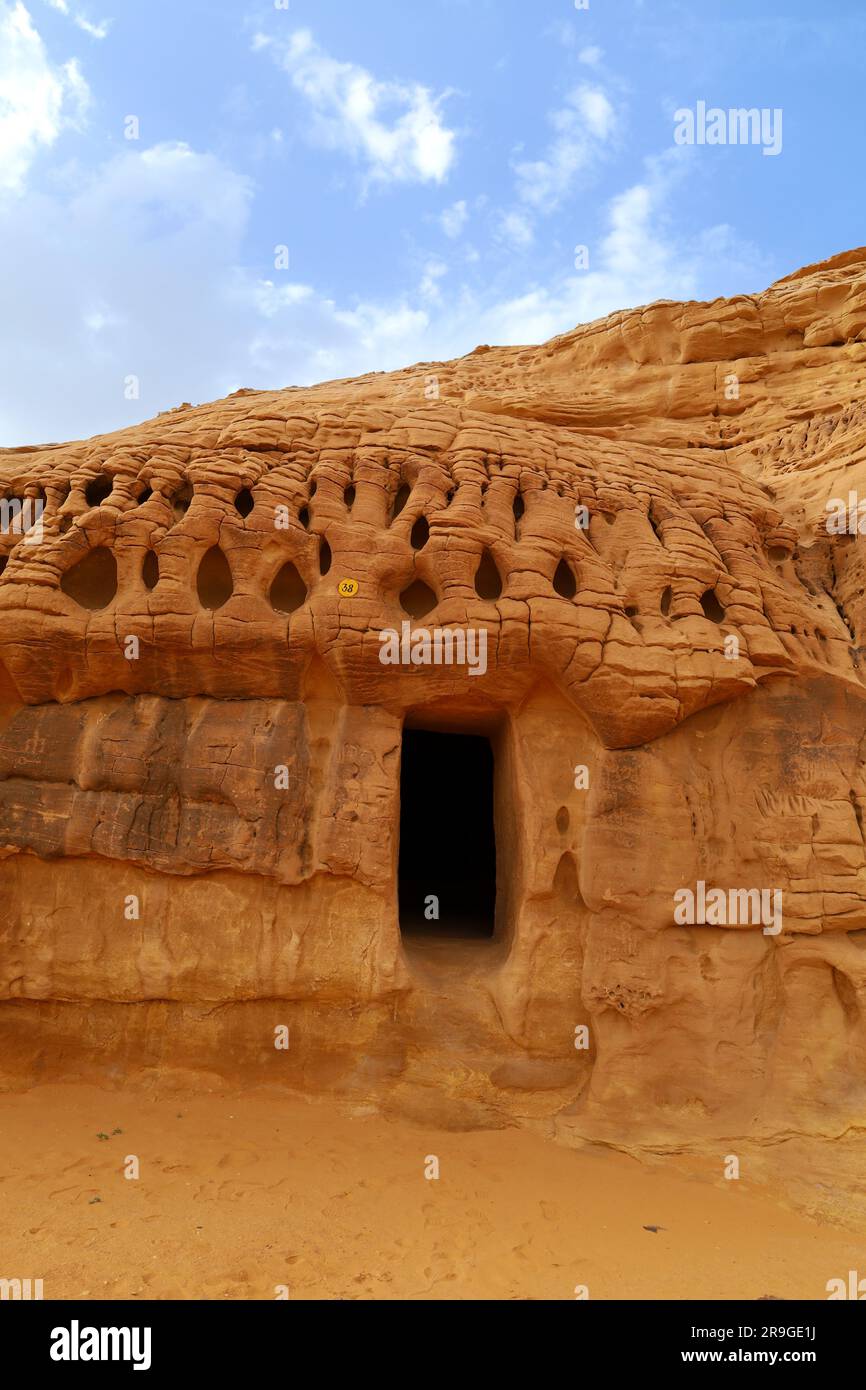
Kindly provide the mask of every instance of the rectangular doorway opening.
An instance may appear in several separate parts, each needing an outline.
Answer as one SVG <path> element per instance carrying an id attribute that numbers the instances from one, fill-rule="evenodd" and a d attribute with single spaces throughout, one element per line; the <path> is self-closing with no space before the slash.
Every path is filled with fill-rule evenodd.
<path id="1" fill-rule="evenodd" d="M 483 736 L 403 729 L 400 793 L 400 844 L 398 874 L 399 918 L 404 937 L 431 937 L 472 940 L 490 939 L 494 936 L 496 895 L 496 847 L 494 821 L 494 759 L 490 741 Z"/>

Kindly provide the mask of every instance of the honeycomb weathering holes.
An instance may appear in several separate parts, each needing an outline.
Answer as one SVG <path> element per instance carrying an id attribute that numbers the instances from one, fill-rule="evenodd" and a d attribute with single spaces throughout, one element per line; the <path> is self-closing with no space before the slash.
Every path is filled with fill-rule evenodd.
<path id="1" fill-rule="evenodd" d="M 94 507 L 101 505 L 110 495 L 113 490 L 113 480 L 104 474 L 99 474 L 88 482 L 85 488 L 85 499 L 89 506 Z"/>
<path id="2" fill-rule="evenodd" d="M 185 516 L 191 504 L 193 495 L 192 488 L 188 485 L 184 485 L 171 497 L 171 507 L 175 518 L 178 522 Z"/>
<path id="3" fill-rule="evenodd" d="M 426 545 L 429 539 L 430 531 L 429 524 L 425 516 L 422 515 L 418 517 L 413 525 L 410 537 L 410 543 L 415 550 L 420 550 Z"/>
<path id="4" fill-rule="evenodd" d="M 233 583 L 231 571 L 227 558 L 219 547 L 215 546 L 206 552 L 199 566 L 197 577 L 197 588 L 199 599 L 203 607 L 210 610 L 217 610 L 226 603 L 233 593 Z"/>
<path id="5" fill-rule="evenodd" d="M 701 606 L 705 616 L 711 621 L 718 623 L 724 622 L 725 612 L 714 590 L 708 590 L 701 597 Z"/>
<path id="6" fill-rule="evenodd" d="M 156 586 L 159 580 L 159 568 L 157 556 L 154 551 L 148 550 L 145 555 L 142 566 L 142 577 L 145 587 L 149 590 L 153 590 Z"/>
<path id="7" fill-rule="evenodd" d="M 436 607 L 438 601 L 436 595 L 429 586 L 420 580 L 416 580 L 405 590 L 400 594 L 400 603 L 406 613 L 413 618 L 420 619 L 424 617 Z"/>
<path id="8" fill-rule="evenodd" d="M 408 501 L 411 494 L 411 488 L 406 484 L 402 484 L 397 493 L 394 502 L 392 513 L 392 519 L 396 519 L 402 511 Z"/>
<path id="9" fill-rule="evenodd" d="M 295 565 L 289 560 L 280 569 L 274 579 L 270 591 L 270 602 L 275 611 L 286 614 L 292 613 L 302 606 L 307 596 L 307 588 Z"/>
<path id="10" fill-rule="evenodd" d="M 480 598 L 490 601 L 494 601 L 500 597 L 502 592 L 502 580 L 494 560 L 489 551 L 485 550 L 482 555 L 478 569 L 475 576 L 475 586 L 476 592 Z"/>
<path id="11" fill-rule="evenodd" d="M 247 488 L 243 488 L 238 493 L 235 499 L 235 507 L 238 513 L 242 518 L 246 518 L 253 511 L 255 503 L 251 491 Z"/>
<path id="12" fill-rule="evenodd" d="M 61 589 L 81 607 L 95 611 L 107 607 L 113 600 L 117 591 L 117 568 L 114 555 L 106 547 L 99 547 L 92 550 L 66 572 L 61 579 Z"/>
<path id="13" fill-rule="evenodd" d="M 322 538 L 320 541 L 319 552 L 319 564 L 320 574 L 323 576 L 327 575 L 331 567 L 332 559 L 332 555 L 330 547 L 326 539 Z"/>
<path id="14" fill-rule="evenodd" d="M 554 574 L 553 585 L 554 589 L 557 594 L 567 599 L 571 599 L 575 596 L 577 587 L 574 573 L 566 560 L 562 557 Z"/>

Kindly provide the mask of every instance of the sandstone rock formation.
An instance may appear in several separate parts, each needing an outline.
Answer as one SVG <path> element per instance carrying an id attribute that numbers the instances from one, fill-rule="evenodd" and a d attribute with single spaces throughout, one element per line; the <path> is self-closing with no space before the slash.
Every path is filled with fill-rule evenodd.
<path id="1" fill-rule="evenodd" d="M 0 1056 L 7 1083 L 90 1075 L 226 1076 L 376 1098 L 383 1105 L 469 1124 L 555 1116 L 561 1131 L 659 1145 L 683 1135 L 837 1135 L 861 1124 L 866 1096 L 866 684 L 866 540 L 826 530 L 827 502 L 866 488 L 866 249 L 791 274 L 759 296 L 622 311 L 536 348 L 479 348 L 463 359 L 305 389 L 247 392 L 84 442 L 0 451 L 0 498 L 45 499 L 42 540 L 0 534 Z M 492 940 L 402 936 L 397 903 L 403 727 L 486 736 L 495 756 L 496 929 Z M 781 893 L 781 931 L 750 921 L 680 925 L 675 894 L 697 886 Z M 485 632 L 487 667 L 382 663 L 381 632 Z M 465 793 L 419 786 L 413 815 Z"/>

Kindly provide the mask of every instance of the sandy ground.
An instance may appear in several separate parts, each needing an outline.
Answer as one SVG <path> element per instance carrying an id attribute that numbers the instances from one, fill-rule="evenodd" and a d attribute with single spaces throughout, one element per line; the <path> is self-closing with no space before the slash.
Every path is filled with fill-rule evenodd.
<path id="1" fill-rule="evenodd" d="M 851 1232 L 781 1208 L 770 1191 L 708 1175 L 697 1160 L 672 1159 L 649 1166 L 611 1150 L 593 1147 L 575 1151 L 525 1131 L 443 1132 L 276 1093 L 155 1096 L 68 1085 L 0 1096 L 0 1277 L 43 1278 L 45 1298 L 273 1299 L 280 1284 L 296 1299 L 574 1299 L 576 1285 L 587 1285 L 591 1298 L 826 1298 L 825 1282 L 863 1264 L 863 1245 Z M 123 1177 L 128 1154 L 139 1159 L 139 1179 Z M 439 1180 L 424 1178 L 432 1154 L 439 1160 Z"/>

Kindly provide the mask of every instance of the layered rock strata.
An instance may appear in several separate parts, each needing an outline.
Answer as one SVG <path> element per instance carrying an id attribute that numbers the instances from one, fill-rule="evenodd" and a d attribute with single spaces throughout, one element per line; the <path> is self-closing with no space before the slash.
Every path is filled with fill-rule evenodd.
<path id="1" fill-rule="evenodd" d="M 209 1075 L 340 1092 L 471 1124 L 556 1115 L 565 1128 L 617 1142 L 665 1142 L 682 1134 L 833 1135 L 862 1126 L 866 1098 L 865 567 L 858 529 L 827 530 L 832 501 L 866 489 L 866 250 L 799 271 L 759 296 L 622 311 L 536 348 L 479 348 L 464 359 L 306 389 L 247 392 L 84 442 L 0 451 L 0 498 L 45 510 L 25 537 L 10 504 L 0 546 L 0 1064 L 9 1084 L 70 1076 Z M 404 938 L 398 908 L 401 740 L 404 726 L 489 737 L 495 756 L 496 930 L 491 941 Z M 484 632 L 486 665 L 382 663 L 383 632 Z M 681 893 L 699 886 L 780 903 L 779 919 L 683 921 Z"/>

